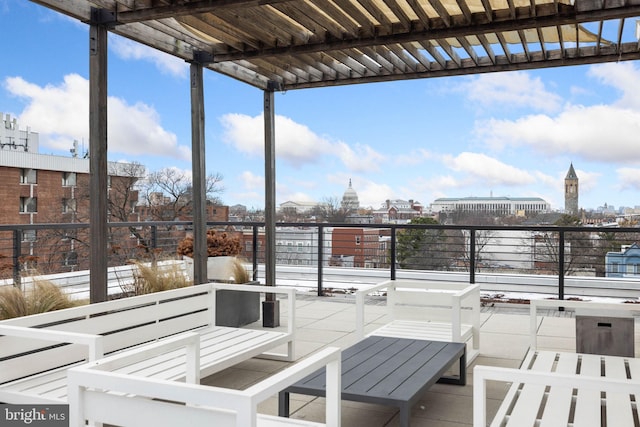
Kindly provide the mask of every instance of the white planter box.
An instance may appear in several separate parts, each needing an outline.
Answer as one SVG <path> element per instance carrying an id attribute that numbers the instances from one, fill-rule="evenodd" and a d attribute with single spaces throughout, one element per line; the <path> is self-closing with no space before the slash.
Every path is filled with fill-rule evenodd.
<path id="1" fill-rule="evenodd" d="M 209 257 L 207 260 L 207 277 L 209 281 L 224 281 L 226 282 L 234 280 L 233 266 L 236 258 L 232 256 L 218 256 L 216 257 Z M 193 267 L 193 259 L 183 255 L 183 261 L 184 259 L 187 274 L 192 281 L 194 280 Z"/>

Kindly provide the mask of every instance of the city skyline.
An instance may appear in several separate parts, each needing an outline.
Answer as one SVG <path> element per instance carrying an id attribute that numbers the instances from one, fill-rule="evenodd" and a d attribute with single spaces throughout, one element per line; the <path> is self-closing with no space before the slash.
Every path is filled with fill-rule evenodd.
<path id="1" fill-rule="evenodd" d="M 387 199 L 414 199 L 426 206 L 438 197 L 541 197 L 557 209 L 564 209 L 564 178 L 572 162 L 580 182 L 580 208 L 594 208 L 605 205 L 636 207 L 640 181 L 640 152 L 637 147 L 640 125 L 640 68 L 635 61 L 524 72 L 514 72 L 293 91 L 275 94 L 276 130 L 276 204 L 288 201 L 320 201 L 332 197 L 341 197 L 351 180 L 363 207 L 377 208 Z M 75 138 L 85 150 L 88 145 L 88 27 L 30 2 L 0 0 L 1 33 L 10 35 L 0 73 L 0 112 L 17 116 L 21 125 L 40 133 L 40 153 L 68 155 Z M 109 158 L 113 161 L 138 161 L 153 171 L 167 166 L 190 171 L 190 110 L 188 64 L 111 34 L 109 40 Z M 262 92 L 211 71 L 205 71 L 206 171 L 223 174 L 225 190 L 220 199 L 227 205 L 242 204 L 252 209 L 264 206 L 264 164 L 262 156 Z"/>

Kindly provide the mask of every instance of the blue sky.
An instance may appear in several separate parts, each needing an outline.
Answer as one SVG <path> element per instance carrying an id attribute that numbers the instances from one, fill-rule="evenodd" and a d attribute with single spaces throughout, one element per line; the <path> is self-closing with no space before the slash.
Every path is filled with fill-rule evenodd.
<path id="1" fill-rule="evenodd" d="M 341 198 L 351 179 L 362 205 L 377 208 L 387 199 L 415 199 L 428 206 L 437 197 L 493 196 L 542 197 L 558 210 L 564 207 L 563 180 L 572 162 L 580 180 L 580 207 L 589 208 L 607 205 L 635 207 L 640 204 L 640 62 L 625 62 L 524 72 L 514 72 L 290 91 L 276 94 L 276 203 Z M 40 153 L 68 155 L 74 139 L 88 149 L 88 26 L 25 0 L 0 0 L 0 34 L 3 46 L 0 67 L 0 112 L 17 117 L 22 127 L 29 126 L 40 135 Z M 109 158 L 113 161 L 138 161 L 152 171 L 170 166 L 191 173 L 189 76 L 187 63 L 112 34 L 109 39 Z M 223 203 L 258 208 L 264 207 L 263 91 L 207 70 L 205 74 L 206 171 L 221 173 L 224 179 Z"/>

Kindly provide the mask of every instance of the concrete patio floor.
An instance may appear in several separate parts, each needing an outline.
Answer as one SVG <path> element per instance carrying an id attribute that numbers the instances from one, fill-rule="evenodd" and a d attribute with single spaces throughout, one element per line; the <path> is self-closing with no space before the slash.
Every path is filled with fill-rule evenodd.
<path id="1" fill-rule="evenodd" d="M 412 410 L 411 427 L 451 427 L 472 425 L 472 400 L 473 368 L 476 364 L 518 368 L 529 348 L 529 305 L 502 305 L 482 308 L 481 321 L 480 355 L 468 369 L 467 386 L 435 384 Z M 296 302 L 296 356 L 300 359 L 324 347 L 331 346 L 345 348 L 357 341 L 355 334 L 355 301 L 351 296 L 318 297 L 300 295 Z M 551 310 L 539 314 L 538 348 L 575 351 L 575 320 L 572 312 Z M 259 359 L 253 359 L 202 380 L 204 384 L 243 389 L 286 367 L 288 363 Z M 356 426 L 378 427 L 399 425 L 398 411 L 391 407 L 342 401 L 342 424 L 347 427 Z M 291 394 L 291 417 L 323 422 L 325 408 L 323 398 Z M 507 389 L 507 384 L 493 384 L 489 385 L 487 411 L 491 419 Z M 385 322 L 385 306 L 373 303 L 366 308 L 367 329 L 371 330 Z M 277 396 L 260 405 L 259 413 L 277 414 Z M 283 313 L 282 317 L 286 323 L 287 313 Z"/>

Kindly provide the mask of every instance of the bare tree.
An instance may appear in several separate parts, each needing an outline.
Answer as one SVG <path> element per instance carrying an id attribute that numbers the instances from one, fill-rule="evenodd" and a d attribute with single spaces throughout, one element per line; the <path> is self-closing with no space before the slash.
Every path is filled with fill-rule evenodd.
<path id="1" fill-rule="evenodd" d="M 481 266 L 481 263 L 485 263 L 491 260 L 491 254 L 486 254 L 484 250 L 494 237 L 494 233 L 493 230 L 474 230 L 475 238 L 474 261 L 476 269 Z M 464 238 L 463 251 L 463 260 L 465 267 L 469 270 L 471 262 L 471 239 L 469 230 L 463 230 L 462 233 Z"/>
<path id="2" fill-rule="evenodd" d="M 191 176 L 175 168 L 163 168 L 163 169 L 150 173 L 142 184 L 141 189 L 141 197 L 143 204 L 147 206 L 150 219 L 158 221 L 172 221 L 178 219 L 186 219 L 191 217 L 193 206 L 193 189 Z M 222 175 L 217 173 L 206 176 L 205 189 L 207 201 L 216 205 L 222 204 L 217 194 L 223 193 L 222 180 Z"/>
<path id="3" fill-rule="evenodd" d="M 345 223 L 346 219 L 350 212 L 351 211 L 342 207 L 341 200 L 336 197 L 325 197 L 316 207 L 313 211 L 313 213 L 319 220 L 334 223 Z"/>

